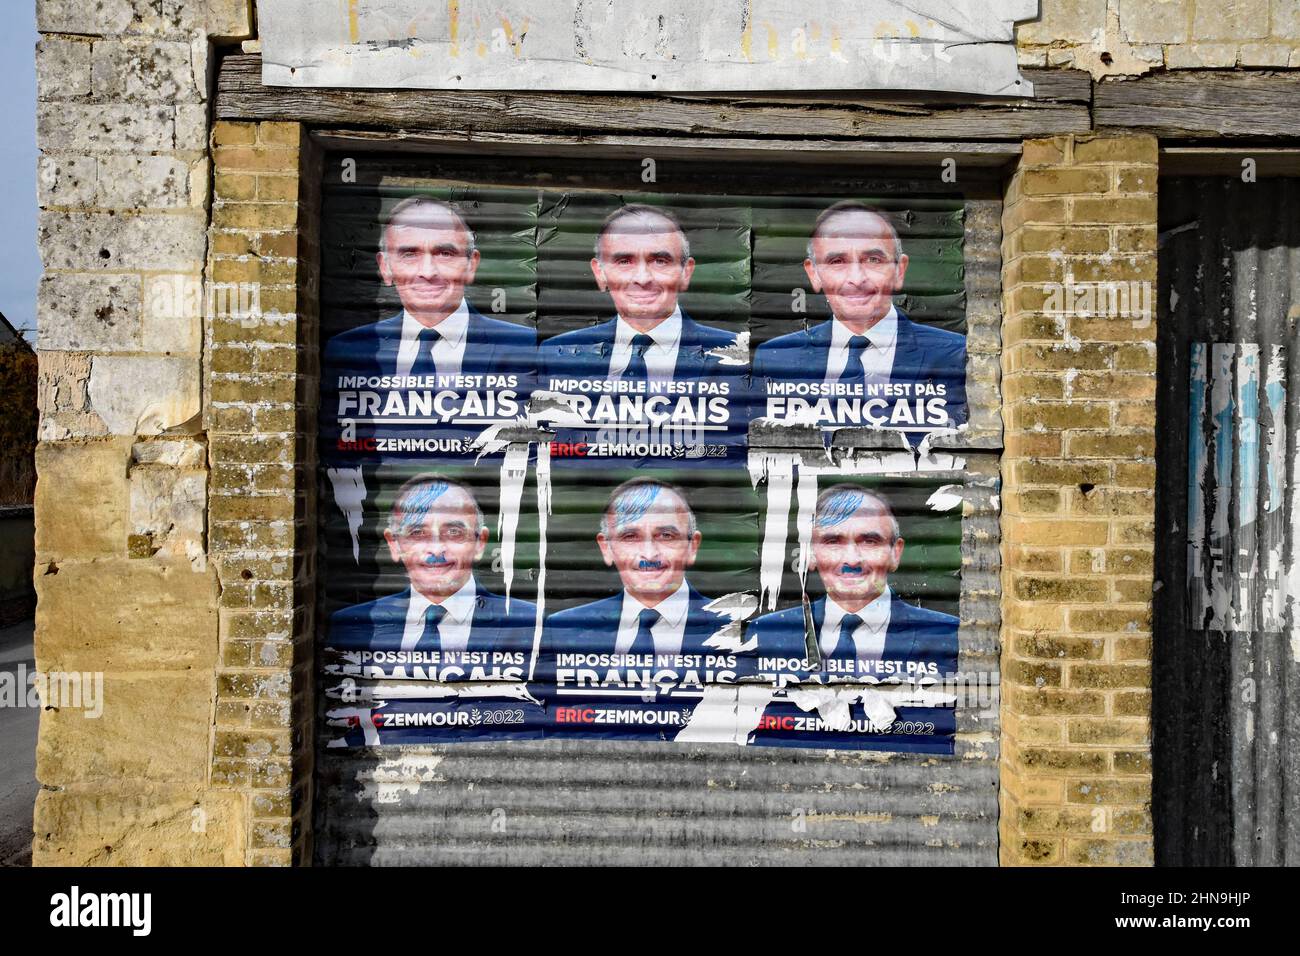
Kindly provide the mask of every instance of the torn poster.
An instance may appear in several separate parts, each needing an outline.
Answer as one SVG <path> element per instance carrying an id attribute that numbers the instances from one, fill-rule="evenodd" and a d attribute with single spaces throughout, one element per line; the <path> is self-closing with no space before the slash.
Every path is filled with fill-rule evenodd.
<path id="1" fill-rule="evenodd" d="M 336 747 L 577 736 L 952 753 L 957 711 L 946 684 L 958 670 L 963 483 L 961 458 L 929 447 L 963 437 L 965 362 L 961 201 L 888 197 L 743 197 L 702 194 L 633 194 L 378 180 L 324 190 L 321 451 L 326 580 L 322 664 L 328 733 Z M 831 415 L 804 398 L 833 385 Z"/>

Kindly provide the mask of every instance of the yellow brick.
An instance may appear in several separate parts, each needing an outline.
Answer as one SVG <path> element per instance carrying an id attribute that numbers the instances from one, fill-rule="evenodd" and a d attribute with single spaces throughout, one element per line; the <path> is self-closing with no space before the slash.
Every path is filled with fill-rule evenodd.
<path id="1" fill-rule="evenodd" d="M 218 170 L 214 177 L 214 195 L 217 200 L 251 200 L 256 196 L 257 180 L 254 176 L 246 174 L 226 172 Z"/>
<path id="2" fill-rule="evenodd" d="M 265 171 L 273 171 L 296 172 L 298 165 L 298 151 L 290 149 L 241 146 L 215 148 L 213 155 L 214 164 L 218 170 Z"/>
<path id="3" fill-rule="evenodd" d="M 1076 194 L 1098 194 L 1106 192 L 1110 186 L 1110 176 L 1108 170 L 1082 168 L 1061 167 L 1045 169 L 1027 169 L 1022 173 L 1021 188 L 1027 197 Z"/>
<path id="4" fill-rule="evenodd" d="M 1098 163 L 1136 163 L 1155 164 L 1158 160 L 1158 142 L 1153 136 L 1095 136 L 1075 139 L 1073 156 L 1075 164 Z"/>
<path id="5" fill-rule="evenodd" d="M 1158 171 L 1156 166 L 1134 166 L 1130 167 L 1114 167 L 1115 179 L 1115 190 L 1120 193 L 1155 193 L 1157 184 Z"/>
<path id="6" fill-rule="evenodd" d="M 1052 166 L 1064 164 L 1065 160 L 1068 141 L 1065 137 L 1056 137 L 1051 139 L 1025 140 L 1022 145 L 1021 166 Z"/>
<path id="7" fill-rule="evenodd" d="M 299 181 L 297 176 L 283 176 L 266 174 L 258 176 L 256 181 L 257 197 L 261 201 L 284 202 L 296 202 L 298 198 Z"/>
<path id="8" fill-rule="evenodd" d="M 301 134 L 301 127 L 299 123 L 285 122 L 265 122 L 257 124 L 258 139 L 264 145 L 287 146 L 300 146 Z"/>
<path id="9" fill-rule="evenodd" d="M 1084 197 L 1071 199 L 1070 221 L 1077 223 L 1092 223 L 1137 224 L 1154 223 L 1156 219 L 1157 204 L 1154 196 L 1140 197 L 1112 197 Z"/>
<path id="10" fill-rule="evenodd" d="M 214 124 L 212 135 L 213 146 L 250 145 L 256 141 L 256 124 L 239 122 L 221 121 Z"/>

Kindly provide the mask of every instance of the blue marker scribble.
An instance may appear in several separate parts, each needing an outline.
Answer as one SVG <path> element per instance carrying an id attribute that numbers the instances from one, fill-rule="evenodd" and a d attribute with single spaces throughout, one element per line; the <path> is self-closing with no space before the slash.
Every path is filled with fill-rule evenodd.
<path id="1" fill-rule="evenodd" d="M 443 554 L 430 554 L 424 558 L 423 563 L 427 566 L 449 564 L 451 563 Z"/>
<path id="2" fill-rule="evenodd" d="M 407 534 L 415 528 L 422 526 L 432 508 L 433 503 L 439 499 L 450 487 L 448 481 L 436 480 L 420 486 L 410 492 L 403 503 L 399 527 L 399 534 Z"/>
<path id="3" fill-rule="evenodd" d="M 817 527 L 825 528 L 834 527 L 850 518 L 861 506 L 866 497 L 863 492 L 854 490 L 845 490 L 833 494 L 827 499 L 823 508 L 816 520 Z"/>
<path id="4" fill-rule="evenodd" d="M 846 564 L 841 566 L 839 573 L 844 574 L 859 574 L 863 573 L 863 569 L 862 565 L 848 565 Z"/>
<path id="5" fill-rule="evenodd" d="M 660 570 L 665 567 L 665 563 L 660 561 L 642 560 L 637 563 L 637 570 Z"/>
<path id="6" fill-rule="evenodd" d="M 615 528 L 639 521 L 648 511 L 657 498 L 661 489 L 658 485 L 642 485 L 630 489 L 622 494 L 614 506 Z"/>

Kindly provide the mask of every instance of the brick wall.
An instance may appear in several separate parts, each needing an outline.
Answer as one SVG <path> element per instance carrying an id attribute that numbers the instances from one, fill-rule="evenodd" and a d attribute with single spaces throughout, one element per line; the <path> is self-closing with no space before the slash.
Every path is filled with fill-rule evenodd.
<path id="1" fill-rule="evenodd" d="M 1150 864 L 1152 857 L 1150 810 L 1150 632 L 1153 534 L 1155 356 L 1153 315 L 1119 315 L 1095 283 L 1123 283 L 1124 292 L 1151 288 L 1156 277 L 1156 141 L 1149 137 L 1067 137 L 1025 142 L 1022 162 L 1009 183 L 1004 210 L 1004 455 L 1001 859 L 1007 864 Z"/>
<path id="2" fill-rule="evenodd" d="M 1300 67 L 1300 5 L 1294 0 L 1041 0 L 1039 19 L 1019 24 L 1015 34 L 1022 66 L 1075 67 L 1090 70 L 1094 76 L 1142 74 L 1160 68 Z"/>
<path id="3" fill-rule="evenodd" d="M 309 853 L 306 816 L 310 808 L 313 694 L 311 646 L 314 633 L 315 486 L 316 306 L 317 275 L 314 230 L 299 232 L 299 224 L 317 217 L 319 176 L 298 123 L 217 123 L 212 132 L 214 175 L 210 272 L 214 283 L 257 290 L 256 315 L 244 296 L 237 307 L 210 311 L 207 327 L 209 401 L 205 414 L 211 458 L 210 549 L 221 589 L 219 620 L 220 646 L 212 771 L 213 785 L 248 794 L 250 816 L 249 863 L 289 864 Z"/>

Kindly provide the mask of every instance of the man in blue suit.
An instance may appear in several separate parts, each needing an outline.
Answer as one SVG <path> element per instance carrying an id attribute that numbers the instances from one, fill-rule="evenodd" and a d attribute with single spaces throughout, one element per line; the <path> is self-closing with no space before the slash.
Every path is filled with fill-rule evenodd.
<path id="1" fill-rule="evenodd" d="M 532 367 L 536 336 L 533 329 L 482 315 L 465 301 L 465 287 L 472 284 L 481 258 L 471 229 L 453 205 L 417 194 L 401 201 L 393 208 L 383 228 L 377 262 L 383 283 L 396 289 L 403 308 L 401 314 L 339 334 L 326 345 L 326 366 L 346 374 L 413 376 L 488 374 L 526 374 Z"/>
<path id="2" fill-rule="evenodd" d="M 688 583 L 685 572 L 694 564 L 701 540 L 693 512 L 682 493 L 672 485 L 655 479 L 637 478 L 619 485 L 611 494 L 596 538 L 605 564 L 617 569 L 624 589 L 612 597 L 552 614 L 547 621 L 544 641 L 548 655 L 566 652 L 649 655 L 703 655 L 723 653 L 705 646 L 704 641 L 729 623 L 729 619 L 706 609 L 709 600 Z"/>
<path id="3" fill-rule="evenodd" d="M 956 426 L 966 420 L 966 343 L 963 335 L 914 322 L 893 304 L 893 296 L 902 290 L 908 263 L 895 228 L 886 215 L 856 201 L 842 201 L 827 208 L 817 217 L 803 266 L 813 290 L 824 294 L 832 312 L 832 320 L 764 342 L 755 352 L 754 379 L 758 388 L 767 385 L 769 398 L 779 393 L 780 384 L 814 384 L 823 390 L 812 394 L 837 397 L 858 395 L 881 397 L 880 413 L 905 398 L 912 413 L 919 398 L 924 404 L 918 421 L 895 419 L 883 426 L 913 431 Z M 889 386 L 909 385 L 911 396 L 890 394 Z M 893 411 L 876 418 L 893 418 Z"/>
<path id="4" fill-rule="evenodd" d="M 539 354 L 541 386 L 548 388 L 551 380 L 571 378 L 612 379 L 633 382 L 652 380 L 699 380 L 737 374 L 737 363 L 726 363 L 719 351 L 735 347 L 736 334 L 694 322 L 679 306 L 678 296 L 687 290 L 695 267 L 688 238 L 674 215 L 665 209 L 630 203 L 607 215 L 598 233 L 590 266 L 598 287 L 609 294 L 616 311 L 615 317 L 599 325 L 554 336 L 543 342 Z"/>
<path id="5" fill-rule="evenodd" d="M 850 676 L 855 672 L 890 673 L 870 662 L 892 662 L 915 667 L 899 674 L 937 677 L 956 672 L 958 652 L 958 617 L 910 605 L 898 597 L 889 586 L 888 576 L 899 567 L 905 545 L 896 520 L 886 499 L 854 485 L 841 484 L 820 493 L 815 510 L 810 563 L 825 587 L 826 596 L 811 602 L 813 628 L 823 671 L 828 661 L 865 663 L 862 669 L 831 667 L 838 676 Z M 748 638 L 756 638 L 758 658 L 808 659 L 803 605 L 761 616 L 750 624 Z"/>
<path id="6" fill-rule="evenodd" d="M 424 474 L 407 481 L 397 493 L 384 534 L 393 560 L 404 567 L 410 585 L 399 593 L 337 611 L 331 619 L 328 645 L 337 650 L 364 650 L 438 652 L 444 655 L 491 652 L 510 653 L 526 674 L 527 655 L 531 652 L 537 610 L 533 604 L 514 598 L 509 601 L 480 587 L 473 573 L 473 564 L 483 556 L 489 536 L 483 515 L 470 489 L 460 482 L 434 474 Z"/>

